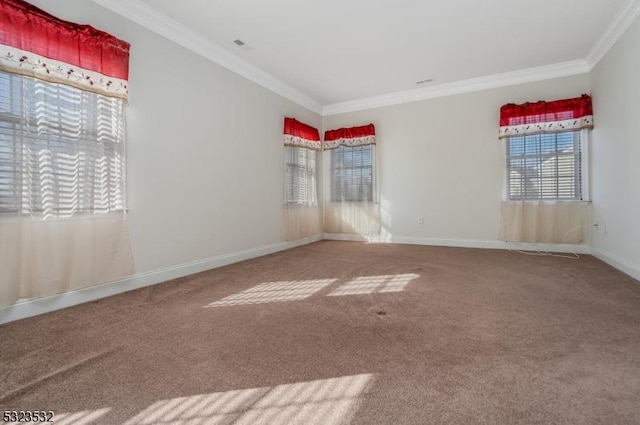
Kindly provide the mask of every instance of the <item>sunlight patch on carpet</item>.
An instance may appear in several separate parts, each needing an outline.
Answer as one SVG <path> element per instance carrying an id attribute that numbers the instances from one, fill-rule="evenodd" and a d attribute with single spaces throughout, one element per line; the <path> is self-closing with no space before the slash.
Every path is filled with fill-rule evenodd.
<path id="1" fill-rule="evenodd" d="M 229 424 L 240 425 L 333 425 L 350 423 L 373 380 L 373 374 L 362 374 L 350 376 L 266 387 L 198 395 L 158 401 L 128 421 L 123 425 L 149 425 L 153 424 L 180 425 L 192 424 L 225 425 Z"/>
<path id="2" fill-rule="evenodd" d="M 319 279 L 317 280 L 303 280 L 293 281 L 271 282 L 263 283 L 247 290 L 224 298 L 208 305 L 205 307 L 215 307 L 266 303 L 292 301 L 302 300 L 311 296 L 334 282 L 338 279 Z"/>
<path id="3" fill-rule="evenodd" d="M 346 283 L 328 294 L 328 296 L 359 295 L 379 293 L 402 292 L 411 281 L 416 279 L 420 276 L 416 274 L 397 274 L 395 275 L 367 276 L 358 277 Z"/>

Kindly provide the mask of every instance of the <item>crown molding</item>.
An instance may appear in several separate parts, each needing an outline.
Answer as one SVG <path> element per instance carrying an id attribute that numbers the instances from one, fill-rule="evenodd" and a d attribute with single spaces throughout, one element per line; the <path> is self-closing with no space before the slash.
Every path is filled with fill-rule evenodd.
<path id="1" fill-rule="evenodd" d="M 91 0 L 94 2 L 246 78 L 313 112 L 326 116 L 388 106 L 497 88 L 589 73 L 629 28 L 640 15 L 640 0 L 629 0 L 591 50 L 585 59 L 572 61 L 458 81 L 343 102 L 335 103 L 323 106 L 312 98 L 228 51 L 219 45 L 196 33 L 187 27 L 139 0 Z"/>
<path id="2" fill-rule="evenodd" d="M 428 87 L 403 91 L 351 101 L 336 103 L 324 106 L 323 111 L 324 116 L 394 105 L 422 100 L 449 96 L 539 81 L 589 73 L 591 68 L 586 61 L 581 60 L 567 62 L 481 77 L 436 85 Z"/>
<path id="3" fill-rule="evenodd" d="M 592 70 L 622 36 L 627 31 L 640 15 L 640 0 L 629 0 L 620 12 L 598 40 L 587 56 L 585 60 L 589 65 Z"/>
<path id="4" fill-rule="evenodd" d="M 187 27 L 139 0 L 91 0 L 94 2 L 182 46 L 255 83 L 264 87 L 285 98 L 318 114 L 322 114 L 322 106 L 310 97 L 228 51 L 219 45 L 196 33 Z"/>

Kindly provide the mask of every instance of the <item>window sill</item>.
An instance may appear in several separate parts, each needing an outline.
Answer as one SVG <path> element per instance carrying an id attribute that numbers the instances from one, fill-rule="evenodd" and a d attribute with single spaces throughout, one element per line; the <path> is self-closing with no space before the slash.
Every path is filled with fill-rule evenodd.
<path id="1" fill-rule="evenodd" d="M 11 213 L 4 213 L 0 214 L 0 224 L 13 223 L 18 223 L 27 221 L 48 222 L 61 222 L 87 220 L 98 220 L 111 219 L 126 216 L 129 210 L 123 210 L 121 211 L 115 211 L 104 213 L 94 213 L 88 212 L 76 213 L 68 217 L 49 217 L 45 218 L 42 213 L 29 214 Z"/>
<path id="2" fill-rule="evenodd" d="M 587 205 L 591 204 L 592 200 L 503 200 L 503 203 L 512 204 L 527 204 L 536 205 L 543 204 L 547 205 L 560 204 Z"/>

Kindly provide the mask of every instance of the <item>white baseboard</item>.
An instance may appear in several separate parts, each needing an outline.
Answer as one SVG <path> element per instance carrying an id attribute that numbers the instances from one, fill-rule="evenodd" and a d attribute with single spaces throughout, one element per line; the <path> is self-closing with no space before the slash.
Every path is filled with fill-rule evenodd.
<path id="1" fill-rule="evenodd" d="M 353 234 L 337 234 L 325 233 L 324 238 L 328 240 L 353 241 L 361 241 L 373 243 L 389 243 L 452 247 L 495 249 L 533 251 L 586 254 L 591 254 L 591 248 L 589 245 L 567 244 L 549 244 L 529 243 L 509 242 L 494 240 L 458 239 L 434 238 L 407 237 L 401 236 L 377 236 L 369 237 Z"/>
<path id="2" fill-rule="evenodd" d="M 639 281 L 640 281 L 640 265 L 633 264 L 612 254 L 603 251 L 593 247 L 592 250 L 592 254 L 597 258 L 624 273 Z"/>
<path id="3" fill-rule="evenodd" d="M 539 244 L 507 242 L 496 240 L 455 239 L 390 236 L 367 237 L 353 234 L 334 234 L 328 233 L 296 241 L 282 243 L 241 251 L 139 274 L 120 280 L 44 298 L 22 300 L 14 305 L 0 308 L 0 324 L 6 323 L 92 301 L 212 269 L 309 244 L 323 239 L 330 240 L 355 241 L 377 243 L 408 244 L 434 246 L 514 250 L 541 251 L 586 254 L 591 254 L 608 264 L 640 281 L 640 267 L 620 258 L 587 245 L 557 244 Z"/>
<path id="4" fill-rule="evenodd" d="M 498 241 L 503 245 L 501 249 L 528 251 L 536 251 L 558 253 L 566 253 L 586 255 L 592 255 L 592 248 L 590 245 L 578 244 L 548 244 L 532 243 L 512 242 Z"/>
<path id="5" fill-rule="evenodd" d="M 372 242 L 369 238 L 362 235 L 354 234 L 345 234 L 329 233 L 325 233 L 323 239 L 326 240 L 347 241 L 364 242 Z"/>
<path id="6" fill-rule="evenodd" d="M 318 235 L 301 240 L 280 243 L 258 248 L 240 251 L 148 272 L 134 275 L 124 279 L 77 290 L 71 291 L 45 298 L 29 299 L 22 300 L 15 304 L 0 309 L 0 324 L 6 323 L 88 302 L 171 280 L 231 264 L 286 250 L 322 240 L 322 235 Z"/>

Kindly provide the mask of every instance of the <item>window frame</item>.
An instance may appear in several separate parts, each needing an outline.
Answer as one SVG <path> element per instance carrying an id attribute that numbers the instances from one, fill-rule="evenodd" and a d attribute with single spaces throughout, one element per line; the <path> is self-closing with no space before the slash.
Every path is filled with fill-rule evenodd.
<path id="1" fill-rule="evenodd" d="M 342 145 L 329 151 L 330 156 L 328 169 L 329 173 L 329 191 L 328 198 L 330 202 L 362 202 L 377 203 L 377 165 L 376 144 L 368 144 L 366 145 L 348 146 Z M 365 199 L 351 199 L 337 198 L 335 191 L 336 185 L 335 178 L 335 155 L 348 149 L 364 149 L 366 148 L 369 150 L 371 158 L 369 166 L 358 166 L 357 168 L 371 168 L 371 179 L 370 196 Z"/>
<path id="2" fill-rule="evenodd" d="M 580 150 L 578 158 L 574 159 L 580 167 L 579 177 L 575 179 L 580 191 L 580 198 L 554 198 L 510 197 L 510 191 L 509 144 L 511 137 L 505 137 L 502 145 L 504 162 L 503 169 L 504 174 L 503 181 L 503 199 L 507 202 L 528 202 L 532 203 L 537 202 L 574 202 L 578 203 L 585 202 L 590 202 L 590 170 L 589 166 L 590 132 L 587 128 L 576 131 L 568 131 L 555 133 L 572 133 L 579 138 L 577 143 Z M 540 136 L 538 135 L 513 136 L 516 137 L 523 137 Z M 550 158 L 558 158 L 558 155 L 554 155 Z M 556 175 L 556 181 L 559 176 Z"/>
<path id="3" fill-rule="evenodd" d="M 86 91 L 76 87 L 0 70 L 0 73 L 7 77 L 7 110 L 0 111 L 0 118 L 7 136 L 8 146 L 13 143 L 13 148 L 9 148 L 6 152 L 16 154 L 14 169 L 13 193 L 20 194 L 13 197 L 14 207 L 0 210 L 0 220 L 12 220 L 27 216 L 41 216 L 46 219 L 65 220 L 103 216 L 127 212 L 126 157 L 126 102 L 119 98 L 111 98 L 99 93 Z M 40 132 L 36 133 L 28 129 L 41 123 L 36 115 L 27 115 L 23 101 L 38 102 L 38 98 L 30 89 L 37 91 L 40 84 L 48 86 L 45 90 L 52 90 L 44 96 L 50 96 L 54 93 L 62 97 L 80 94 L 82 101 L 74 112 L 81 116 L 104 113 L 118 117 L 108 121 L 110 125 L 120 124 L 111 128 L 116 136 L 109 135 L 117 140 L 107 147 L 108 140 L 100 140 L 100 118 L 94 118 L 96 122 L 83 118 L 78 126 L 76 139 L 67 137 L 63 134 Z M 25 182 L 25 167 L 30 166 L 21 157 L 36 152 L 42 153 L 44 148 L 40 144 L 49 146 L 47 150 L 54 159 L 49 173 L 56 176 L 51 184 L 56 188 L 53 195 L 56 199 L 52 208 L 46 208 L 40 200 L 32 203 L 30 192 L 39 187 L 43 190 L 41 185 L 35 184 L 28 188 L 29 184 Z M 93 171 L 90 176 L 78 182 L 79 187 L 92 187 L 83 198 L 83 202 L 90 201 L 77 207 L 63 208 L 59 197 L 63 192 L 59 188 L 67 175 L 56 175 L 64 165 L 64 155 L 72 155 L 64 149 L 75 150 L 75 155 L 85 158 L 86 163 L 78 169 L 81 175 L 87 171 L 86 166 Z M 96 164 L 88 165 L 93 161 L 106 159 L 109 163 L 102 175 L 103 181 L 106 173 L 107 186 L 111 186 L 113 181 L 117 181 L 116 190 L 107 189 L 106 203 L 100 204 L 96 184 L 100 178 L 95 170 Z M 20 78 L 21 110 L 19 114 L 12 111 L 13 78 Z M 57 119 L 48 122 L 55 130 L 64 126 L 57 120 L 66 113 L 64 101 L 60 103 L 49 102 L 58 113 Z M 102 149 L 102 158 L 91 155 L 92 143 L 105 145 Z M 104 106 L 103 98 L 111 102 L 119 102 L 116 109 Z M 33 145 L 23 141 L 24 138 L 33 139 Z M 75 197 L 79 193 L 73 192 Z"/>
<path id="4" fill-rule="evenodd" d="M 321 156 L 320 151 L 299 146 L 285 145 L 283 150 L 284 168 L 283 192 L 284 196 L 283 202 L 285 206 L 315 206 L 319 205 L 320 194 L 319 185 L 320 176 L 319 171 L 321 167 L 320 160 Z M 303 174 L 305 181 L 304 183 L 313 195 L 311 200 L 303 199 L 289 200 L 289 188 L 296 186 L 293 184 L 289 185 L 289 178 L 294 178 L 290 170 L 296 168 L 300 171 L 304 171 Z M 293 154 L 297 152 L 304 152 L 305 164 L 301 164 L 297 161 L 292 162 L 288 161 L 289 157 L 289 151 Z M 311 154 L 314 156 L 313 167 L 310 167 L 309 158 Z M 314 176 L 314 181 L 310 182 L 307 180 L 312 173 Z"/>

